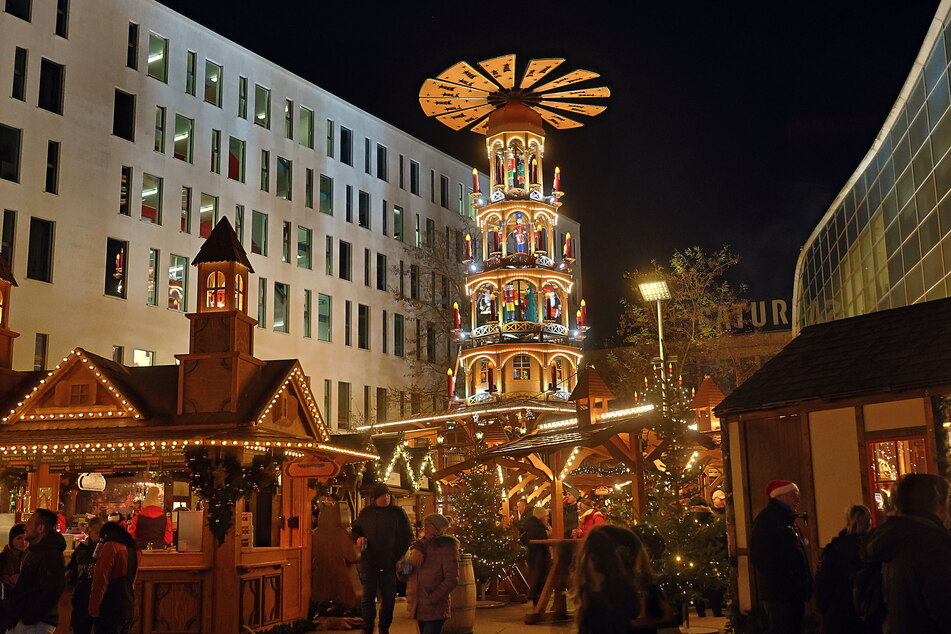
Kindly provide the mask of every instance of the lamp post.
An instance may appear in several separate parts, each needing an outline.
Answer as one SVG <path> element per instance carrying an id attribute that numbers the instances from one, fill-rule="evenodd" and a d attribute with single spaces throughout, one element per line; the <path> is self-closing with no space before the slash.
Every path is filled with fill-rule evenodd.
<path id="1" fill-rule="evenodd" d="M 665 280 L 651 282 L 639 283 L 639 289 L 643 299 L 648 302 L 656 302 L 657 316 L 658 340 L 659 355 L 661 368 L 661 388 L 662 402 L 661 407 L 663 415 L 666 417 L 668 413 L 667 376 L 666 360 L 664 349 L 663 324 L 661 302 L 670 299 L 671 295 Z"/>

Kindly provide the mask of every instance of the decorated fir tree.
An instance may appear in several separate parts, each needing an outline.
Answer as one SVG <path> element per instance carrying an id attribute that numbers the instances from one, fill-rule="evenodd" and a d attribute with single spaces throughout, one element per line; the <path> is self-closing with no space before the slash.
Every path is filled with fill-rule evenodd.
<path id="1" fill-rule="evenodd" d="M 513 531 L 504 524 L 501 509 L 504 492 L 495 472 L 484 465 L 462 475 L 463 490 L 450 496 L 450 501 L 455 511 L 454 534 L 460 541 L 463 552 L 472 555 L 474 574 L 480 585 L 501 575 L 504 568 L 512 565 L 522 557 L 521 547 Z"/>

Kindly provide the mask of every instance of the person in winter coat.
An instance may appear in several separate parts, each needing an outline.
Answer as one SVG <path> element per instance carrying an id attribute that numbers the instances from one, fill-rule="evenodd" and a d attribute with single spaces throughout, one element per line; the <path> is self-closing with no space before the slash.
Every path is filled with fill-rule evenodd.
<path id="1" fill-rule="evenodd" d="M 67 581 L 74 587 L 71 601 L 72 609 L 70 623 L 74 634 L 91 634 L 94 623 L 88 612 L 89 597 L 92 584 L 92 568 L 95 562 L 94 556 L 96 547 L 99 543 L 100 532 L 103 522 L 101 518 L 95 517 L 88 522 L 86 531 L 87 535 L 86 539 L 76 546 L 66 567 Z"/>
<path id="2" fill-rule="evenodd" d="M 133 516 L 128 526 L 128 531 L 134 540 L 139 550 L 158 549 L 163 549 L 172 544 L 174 538 L 171 518 L 166 515 L 164 510 L 160 505 L 161 500 L 159 489 L 151 486 L 146 493 L 143 508 Z"/>
<path id="3" fill-rule="evenodd" d="M 371 490 L 372 504 L 363 509 L 352 526 L 352 532 L 362 553 L 360 563 L 360 576 L 363 587 L 362 611 L 364 632 L 372 634 L 376 617 L 376 596 L 380 595 L 381 603 L 379 632 L 387 634 L 391 626 L 397 588 L 396 563 L 403 557 L 413 537 L 412 529 L 405 511 L 393 503 L 388 487 L 382 483 L 376 483 Z"/>
<path id="4" fill-rule="evenodd" d="M 25 538 L 30 544 L 10 600 L 10 611 L 7 621 L 8 634 L 46 634 L 53 631 L 59 622 L 58 602 L 65 585 L 65 568 L 64 553 L 66 546 L 64 537 L 55 530 L 57 519 L 56 513 L 47 509 L 37 509 L 32 512 L 25 528 Z"/>
<path id="5" fill-rule="evenodd" d="M 597 510 L 589 499 L 583 499 L 578 502 L 578 508 L 579 516 L 578 527 L 572 533 L 572 537 L 577 538 L 586 536 L 594 527 L 605 523 L 606 521 L 604 514 Z"/>
<path id="6" fill-rule="evenodd" d="M 526 519 L 523 525 L 523 531 L 520 539 L 522 544 L 526 546 L 528 571 L 529 597 L 533 604 L 538 602 L 546 580 L 551 564 L 551 554 L 549 546 L 545 544 L 531 544 L 532 540 L 548 539 L 550 535 L 550 528 L 545 520 L 549 517 L 549 510 L 538 506 L 532 508 L 531 513 Z"/>
<path id="7" fill-rule="evenodd" d="M 569 491 L 564 495 L 563 502 L 564 534 L 562 537 L 566 539 L 571 537 L 574 530 L 578 528 L 579 520 L 579 512 L 578 501 L 575 495 Z"/>
<path id="8" fill-rule="evenodd" d="M 759 513 L 753 522 L 750 539 L 750 554 L 751 562 L 755 568 L 760 601 L 769 623 L 767 631 L 771 634 L 799 634 L 804 613 L 805 603 L 811 595 L 811 573 L 803 540 L 795 520 L 800 501 L 799 488 L 795 483 L 784 480 L 774 480 L 767 485 L 766 490 L 769 501 L 766 508 Z"/>
<path id="9" fill-rule="evenodd" d="M 846 527 L 823 550 L 815 581 L 816 604 L 822 619 L 821 634 L 874 634 L 875 630 L 864 623 L 855 610 L 853 599 L 854 576 L 864 565 L 861 559 L 861 545 L 871 525 L 871 513 L 867 506 L 855 505 L 848 509 L 846 517 L 847 522 Z"/>
<path id="10" fill-rule="evenodd" d="M 341 608 L 351 609 L 355 607 L 357 602 L 357 593 L 351 580 L 350 566 L 359 562 L 353 541 L 345 529 L 341 525 L 339 504 L 320 502 L 317 528 L 313 532 L 312 583 L 312 597 L 317 606 L 328 606 L 332 604 Z"/>
<path id="11" fill-rule="evenodd" d="M 413 544 L 410 550 L 409 560 L 413 570 L 407 579 L 407 615 L 411 618 L 417 620 L 420 634 L 440 634 L 445 620 L 449 618 L 451 609 L 450 594 L 459 582 L 459 543 L 454 537 L 444 534 L 450 524 L 449 520 L 442 515 L 433 513 L 425 518 L 423 524 L 424 537 Z"/>
<path id="12" fill-rule="evenodd" d="M 135 541 L 127 531 L 115 522 L 107 522 L 100 531 L 100 542 L 94 567 L 87 613 L 94 619 L 94 634 L 128 634 L 134 618 L 135 601 L 134 584 L 140 557 Z"/>
<path id="13" fill-rule="evenodd" d="M 883 598 L 887 609 L 884 626 L 885 634 L 951 634 L 951 621 L 948 617 L 948 607 L 951 603 L 951 536 L 949 532 L 948 483 L 941 477 L 929 474 L 907 474 L 899 480 L 892 494 L 896 514 L 890 517 L 881 525 L 869 533 L 865 545 L 865 556 L 870 563 L 881 565 Z"/>
<path id="14" fill-rule="evenodd" d="M 6 621 L 6 617 L 10 609 L 10 599 L 14 587 L 19 577 L 22 563 L 25 558 L 28 545 L 25 539 L 25 524 L 16 524 L 9 530 L 9 541 L 0 554 L 0 583 L 2 587 L 0 591 L 0 628 Z"/>

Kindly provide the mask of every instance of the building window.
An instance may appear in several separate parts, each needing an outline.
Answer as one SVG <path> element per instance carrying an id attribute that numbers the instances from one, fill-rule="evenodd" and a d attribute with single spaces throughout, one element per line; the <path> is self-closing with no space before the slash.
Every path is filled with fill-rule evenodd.
<path id="1" fill-rule="evenodd" d="M 168 40 L 154 33 L 150 33 L 149 38 L 148 65 L 148 75 L 164 83 L 167 81 L 167 64 Z"/>
<path id="2" fill-rule="evenodd" d="M 395 205 L 393 207 L 393 237 L 400 242 L 404 242 L 404 213 L 402 207 Z"/>
<path id="3" fill-rule="evenodd" d="M 45 191 L 54 194 L 58 194 L 59 165 L 60 159 L 60 142 L 48 141 L 46 172 L 45 175 Z"/>
<path id="4" fill-rule="evenodd" d="M 175 133 L 173 147 L 173 157 L 191 164 L 193 160 L 194 120 L 183 116 L 176 113 L 175 120 Z"/>
<path id="5" fill-rule="evenodd" d="M 371 283 L 371 253 L 370 249 L 364 249 L 364 285 L 369 287 Z"/>
<path id="6" fill-rule="evenodd" d="M 345 218 L 346 222 L 351 223 L 353 222 L 353 199 L 352 192 L 353 194 L 353 189 L 351 185 L 346 185 L 345 194 Z"/>
<path id="7" fill-rule="evenodd" d="M 415 330 L 415 336 L 414 340 L 415 346 L 415 359 L 419 362 L 422 358 L 422 354 L 423 343 L 421 337 L 421 322 L 418 318 L 414 320 Z"/>
<path id="8" fill-rule="evenodd" d="M 34 360 L 33 367 L 34 371 L 45 371 L 47 368 L 48 344 L 48 335 L 43 333 L 36 333 L 35 337 L 34 354 Z"/>
<path id="9" fill-rule="evenodd" d="M 513 380 L 526 381 L 531 379 L 531 358 L 527 355 L 517 355 L 513 357 L 512 365 L 513 369 Z"/>
<path id="10" fill-rule="evenodd" d="M 414 246 L 418 248 L 422 246 L 422 238 L 420 220 L 420 215 L 416 213 L 415 217 L 414 232 Z"/>
<path id="11" fill-rule="evenodd" d="M 187 257 L 171 254 L 170 256 L 168 272 L 168 285 L 167 308 L 175 311 L 186 312 L 187 292 L 187 278 L 189 262 Z"/>
<path id="12" fill-rule="evenodd" d="M 114 102 L 113 125 L 113 135 L 130 141 L 134 141 L 135 120 L 135 96 L 119 90 L 115 90 Z"/>
<path id="13" fill-rule="evenodd" d="M 138 68 L 138 53 L 139 31 L 139 25 L 135 23 L 130 22 L 128 27 L 127 50 L 127 58 L 126 63 L 128 68 L 134 69 L 134 70 Z"/>
<path id="14" fill-rule="evenodd" d="M 57 7 L 55 27 L 55 34 L 60 37 L 67 38 L 68 34 L 69 0 L 57 0 Z"/>
<path id="15" fill-rule="evenodd" d="M 299 136 L 298 140 L 300 144 L 310 149 L 314 149 L 314 115 L 313 111 L 303 106 L 299 106 L 300 116 L 298 137 Z"/>
<path id="16" fill-rule="evenodd" d="M 208 238 L 218 221 L 218 206 L 219 202 L 218 197 L 205 193 L 201 193 L 199 215 L 199 234 L 201 238 Z"/>
<path id="17" fill-rule="evenodd" d="M 120 365 L 124 363 L 124 346 L 113 345 L 112 360 Z"/>
<path id="18" fill-rule="evenodd" d="M 141 213 L 141 220 L 155 224 L 161 224 L 161 211 L 163 178 L 146 173 L 143 174 Z"/>
<path id="19" fill-rule="evenodd" d="M 440 204 L 443 208 L 450 209 L 450 182 L 448 177 L 444 175 L 440 175 Z"/>
<path id="20" fill-rule="evenodd" d="M 246 142 L 229 136 L 228 176 L 229 179 L 241 182 L 245 182 L 245 162 Z"/>
<path id="21" fill-rule="evenodd" d="M 435 170 L 430 170 L 430 182 L 431 202 L 436 203 L 436 191 Z"/>
<path id="22" fill-rule="evenodd" d="M 235 231 L 239 242 L 243 247 L 245 244 L 244 232 L 245 220 L 245 210 L 243 205 L 237 204 L 235 210 Z"/>
<path id="23" fill-rule="evenodd" d="M 318 328 L 318 340 L 326 342 L 332 341 L 332 297 L 318 292 L 318 316 L 317 320 Z"/>
<path id="24" fill-rule="evenodd" d="M 226 297 L 226 281 L 225 274 L 220 271 L 213 271 L 207 276 L 205 296 L 205 308 L 225 308 L 226 304 L 225 295 Z"/>
<path id="25" fill-rule="evenodd" d="M 388 164 L 387 149 L 384 145 L 377 144 L 376 151 L 376 174 L 378 178 L 384 181 L 388 181 Z"/>
<path id="26" fill-rule="evenodd" d="M 210 61 L 206 60 L 205 67 L 204 94 L 204 101 L 218 107 L 221 107 L 221 102 L 223 71 L 222 66 Z"/>
<path id="27" fill-rule="evenodd" d="M 32 0 L 6 0 L 5 7 L 5 12 L 28 22 L 31 22 L 31 16 Z"/>
<path id="28" fill-rule="evenodd" d="M 43 58 L 41 61 L 38 107 L 57 114 L 63 114 L 63 93 L 65 74 L 64 66 Z"/>
<path id="29" fill-rule="evenodd" d="M 304 338 L 312 338 L 312 294 L 311 290 L 304 289 L 303 308 L 303 334 Z"/>
<path id="30" fill-rule="evenodd" d="M 400 296 L 405 298 L 405 265 L 403 260 L 399 260 L 398 279 L 398 291 Z"/>
<path id="31" fill-rule="evenodd" d="M 405 357 L 404 315 L 396 313 L 395 312 L 393 322 L 394 330 L 393 343 L 394 355 L 398 357 Z"/>
<path id="32" fill-rule="evenodd" d="M 186 94 L 192 96 L 196 95 L 197 54 L 195 51 L 187 51 L 186 56 L 186 81 L 185 90 Z"/>
<path id="33" fill-rule="evenodd" d="M 332 381 L 326 378 L 323 382 L 323 388 L 324 392 L 323 397 L 323 415 L 325 424 L 330 425 L 331 415 L 332 389 Z"/>
<path id="34" fill-rule="evenodd" d="M 380 423 L 386 421 L 388 418 L 388 398 L 387 389 L 382 387 L 376 387 L 376 422 Z"/>
<path id="35" fill-rule="evenodd" d="M 320 173 L 319 184 L 319 212 L 329 215 L 333 215 L 333 178 Z"/>
<path id="36" fill-rule="evenodd" d="M 119 214 L 129 216 L 131 213 L 130 200 L 132 181 L 132 167 L 128 166 L 121 166 L 120 175 Z"/>
<path id="37" fill-rule="evenodd" d="M 240 118 L 247 119 L 248 89 L 248 77 L 239 76 L 239 81 L 237 113 Z"/>
<path id="38" fill-rule="evenodd" d="M 126 295 L 126 259 L 128 251 L 128 242 L 107 237 L 104 277 L 104 293 L 110 296 L 124 299 Z"/>
<path id="39" fill-rule="evenodd" d="M 211 139 L 210 162 L 211 160 L 210 171 L 213 173 L 220 174 L 221 172 L 220 162 L 221 156 L 221 130 L 212 129 L 211 134 Z"/>
<path id="40" fill-rule="evenodd" d="M 155 152 L 164 153 L 165 143 L 166 112 L 166 108 L 158 105 L 155 112 L 154 141 L 153 148 Z"/>
<path id="41" fill-rule="evenodd" d="M 381 233 L 384 237 L 388 235 L 388 206 L 386 200 L 381 200 Z"/>
<path id="42" fill-rule="evenodd" d="M 155 249 L 149 249 L 147 276 L 147 305 L 152 306 L 157 306 L 158 291 L 157 284 L 157 271 L 160 260 L 160 252 Z"/>
<path id="43" fill-rule="evenodd" d="M 345 338 L 344 343 L 347 347 L 352 345 L 352 302 L 349 300 L 345 300 L 345 313 L 344 317 L 345 325 Z"/>
<path id="44" fill-rule="evenodd" d="M 261 328 L 266 328 L 266 304 L 267 282 L 266 278 L 259 278 L 258 283 L 257 313 L 258 327 Z"/>
<path id="45" fill-rule="evenodd" d="M 291 243 L 291 236 L 292 224 L 288 221 L 282 221 L 282 250 L 281 261 L 285 263 L 290 263 Z"/>
<path id="46" fill-rule="evenodd" d="M 434 249 L 435 243 L 435 237 L 436 233 L 435 228 L 435 222 L 433 219 L 427 218 L 425 222 L 426 233 L 425 234 L 425 246 L 430 250 Z"/>
<path id="47" fill-rule="evenodd" d="M 144 367 L 153 366 L 155 363 L 155 352 L 141 349 L 133 349 L 133 361 L 132 363 L 133 367 Z"/>
<path id="48" fill-rule="evenodd" d="M 381 319 L 381 325 L 382 353 L 387 355 L 389 351 L 389 326 L 388 311 L 384 310 L 383 309 Z"/>
<path id="49" fill-rule="evenodd" d="M 352 281 L 352 271 L 351 267 L 352 263 L 351 256 L 351 243 L 341 240 L 339 243 L 339 257 L 338 270 L 340 278 L 348 281 Z"/>
<path id="50" fill-rule="evenodd" d="M 387 279 L 388 274 L 387 263 L 387 257 L 385 254 L 377 253 L 376 262 L 376 286 L 378 290 L 386 291 L 388 286 Z"/>
<path id="51" fill-rule="evenodd" d="M 287 200 L 292 200 L 292 187 L 293 165 L 291 160 L 278 156 L 277 159 L 277 172 L 276 195 L 280 198 Z"/>
<path id="52" fill-rule="evenodd" d="M 252 209 L 251 246 L 251 253 L 267 256 L 268 220 L 267 214 Z"/>
<path id="53" fill-rule="evenodd" d="M 465 202 L 466 198 L 464 185 L 460 182 L 458 185 L 458 214 L 462 216 L 466 215 L 467 208 L 467 204 Z"/>
<path id="54" fill-rule="evenodd" d="M 297 266 L 301 268 L 312 269 L 312 230 L 298 225 L 297 230 Z"/>
<path id="55" fill-rule="evenodd" d="M 372 174 L 372 168 L 371 170 L 372 160 L 372 156 L 371 149 L 372 145 L 369 138 L 365 138 L 364 156 L 365 158 L 365 166 L 364 166 L 366 174 Z"/>
<path id="56" fill-rule="evenodd" d="M 289 300 L 289 287 L 286 283 L 274 282 L 274 316 L 273 327 L 276 332 L 281 332 L 285 333 L 289 332 L 289 324 L 288 322 L 289 308 L 288 304 Z"/>
<path id="57" fill-rule="evenodd" d="M 2 221 L 2 229 L 0 229 L 0 253 L 6 260 L 12 268 L 14 260 L 14 247 L 16 231 L 16 220 L 17 212 L 13 210 L 3 210 Z"/>
<path id="58" fill-rule="evenodd" d="M 305 168 L 305 200 L 304 202 L 305 208 L 313 209 L 314 205 L 314 171 L 310 168 Z"/>
<path id="59" fill-rule="evenodd" d="M 370 350 L 370 307 L 359 303 L 358 308 L 358 345 L 359 349 Z"/>
<path id="60" fill-rule="evenodd" d="M 352 156 L 353 152 L 352 141 L 352 131 L 346 127 L 340 126 L 340 160 L 345 164 L 352 166 Z"/>
<path id="61" fill-rule="evenodd" d="M 398 158 L 398 166 L 399 176 L 398 180 L 400 189 L 405 189 L 405 159 L 404 155 L 400 154 Z"/>
<path id="62" fill-rule="evenodd" d="M 420 195 L 420 164 L 412 159 L 410 162 L 410 192 L 416 195 Z"/>
<path id="63" fill-rule="evenodd" d="M 904 475 L 911 473 L 926 473 L 928 469 L 925 438 L 920 435 L 901 438 L 877 441 L 867 441 L 868 461 L 870 469 L 870 490 L 872 497 L 874 517 L 876 525 L 882 522 L 886 517 L 886 504 L 895 482 Z"/>
<path id="64" fill-rule="evenodd" d="M 427 362 L 432 363 L 436 363 L 436 344 L 435 329 L 432 324 L 427 324 L 426 329 L 426 346 Z"/>
<path id="65" fill-rule="evenodd" d="M 13 83 L 11 97 L 25 102 L 25 95 L 27 71 L 28 50 L 17 47 L 15 50 L 14 63 Z"/>
<path id="66" fill-rule="evenodd" d="M 337 428 L 349 429 L 350 425 L 350 412 L 351 408 L 350 399 L 350 383 L 342 382 L 338 382 L 338 405 Z"/>
<path id="67" fill-rule="evenodd" d="M 284 120 L 284 130 L 285 138 L 290 139 L 294 138 L 293 130 L 294 118 L 294 102 L 289 99 L 285 99 Z"/>
<path id="68" fill-rule="evenodd" d="M 325 245 L 325 275 L 333 275 L 334 252 L 333 254 L 333 236 L 326 236 Z"/>
<path id="69" fill-rule="evenodd" d="M 370 229 L 370 197 L 369 193 L 363 191 L 359 191 L 358 198 L 358 226 L 365 228 Z"/>
<path id="70" fill-rule="evenodd" d="M 410 264 L 410 295 L 411 299 L 420 299 L 420 273 L 419 266 L 415 264 Z"/>
<path id="71" fill-rule="evenodd" d="M 267 150 L 261 150 L 260 171 L 260 191 L 269 192 L 269 162 L 270 152 Z"/>
<path id="72" fill-rule="evenodd" d="M 269 89 L 256 84 L 255 87 L 255 115 L 254 122 L 258 125 L 265 127 L 266 129 L 270 129 L 271 122 L 270 115 L 270 102 L 271 94 Z"/>
<path id="73" fill-rule="evenodd" d="M 183 233 L 191 233 L 192 194 L 192 188 L 184 185 L 181 192 L 181 208 L 180 231 Z"/>

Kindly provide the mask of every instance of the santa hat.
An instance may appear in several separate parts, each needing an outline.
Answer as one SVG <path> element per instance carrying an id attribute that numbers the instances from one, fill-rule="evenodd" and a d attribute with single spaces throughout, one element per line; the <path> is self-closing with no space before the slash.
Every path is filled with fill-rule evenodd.
<path id="1" fill-rule="evenodd" d="M 769 498 L 774 498 L 787 493 L 799 491 L 799 487 L 793 482 L 786 480 L 772 480 L 766 487 L 766 493 Z"/>

